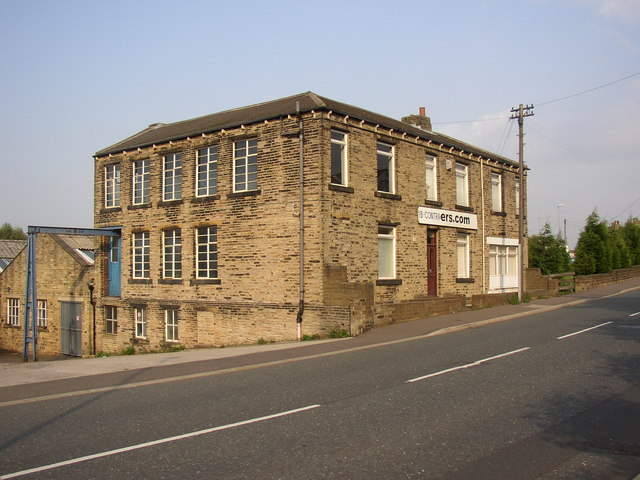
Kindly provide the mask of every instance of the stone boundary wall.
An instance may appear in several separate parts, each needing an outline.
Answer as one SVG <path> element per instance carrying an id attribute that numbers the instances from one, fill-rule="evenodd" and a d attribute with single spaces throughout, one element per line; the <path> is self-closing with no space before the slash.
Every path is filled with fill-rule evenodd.
<path id="1" fill-rule="evenodd" d="M 455 313 L 466 309 L 466 298 L 463 296 L 452 296 L 448 297 L 436 297 L 393 303 L 382 303 L 374 305 L 374 314 L 376 327 L 394 323 L 406 322 L 441 315 Z"/>
<path id="2" fill-rule="evenodd" d="M 575 277 L 575 291 L 578 292 L 585 291 L 600 286 L 622 282 L 633 278 L 640 277 L 640 264 L 629 268 L 614 270 L 608 273 L 578 276 Z"/>

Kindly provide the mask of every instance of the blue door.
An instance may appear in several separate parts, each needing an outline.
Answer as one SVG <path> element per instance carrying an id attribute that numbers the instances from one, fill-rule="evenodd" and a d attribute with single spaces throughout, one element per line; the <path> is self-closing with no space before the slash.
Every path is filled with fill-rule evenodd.
<path id="1" fill-rule="evenodd" d="M 108 265 L 107 269 L 108 279 L 108 296 L 121 296 L 121 237 L 108 237 Z"/>

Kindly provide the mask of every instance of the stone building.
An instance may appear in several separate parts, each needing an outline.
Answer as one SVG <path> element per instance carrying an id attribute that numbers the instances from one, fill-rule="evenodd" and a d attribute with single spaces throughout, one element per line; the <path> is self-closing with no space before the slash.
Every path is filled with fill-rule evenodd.
<path id="1" fill-rule="evenodd" d="M 96 263 L 100 294 L 97 305 L 98 350 L 117 351 L 131 345 L 140 350 L 158 350 L 181 346 L 216 346 L 296 338 L 301 333 L 327 335 L 334 329 L 356 334 L 375 325 L 423 317 L 463 307 L 471 296 L 517 290 L 518 266 L 518 195 L 527 192 L 514 161 L 433 131 L 423 110 L 400 121 L 308 92 L 299 95 L 169 124 L 156 124 L 95 154 L 95 228 L 119 229 L 122 237 L 103 241 Z"/>
<path id="2" fill-rule="evenodd" d="M 92 237 L 50 234 L 41 234 L 36 245 L 38 350 L 39 354 L 51 355 L 64 354 L 78 356 L 89 355 L 94 353 L 94 320 L 94 311 L 92 303 L 94 284 L 94 253 L 96 240 Z M 23 351 L 24 341 L 26 270 L 27 266 L 27 249 L 24 241 L 25 247 L 0 275 L 0 348 L 12 351 Z"/>

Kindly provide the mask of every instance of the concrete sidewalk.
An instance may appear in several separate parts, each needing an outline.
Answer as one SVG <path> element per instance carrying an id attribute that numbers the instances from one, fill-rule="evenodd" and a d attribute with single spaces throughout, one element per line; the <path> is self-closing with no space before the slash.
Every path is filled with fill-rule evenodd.
<path id="1" fill-rule="evenodd" d="M 279 351 L 292 357 L 298 357 L 318 352 L 323 346 L 332 351 L 377 345 L 414 337 L 437 335 L 470 328 L 474 328 L 493 323 L 578 304 L 588 301 L 640 288 L 640 277 L 621 283 L 597 288 L 590 291 L 538 300 L 517 305 L 509 305 L 479 310 L 467 311 L 377 328 L 357 337 L 350 338 L 218 348 L 188 350 L 170 353 L 144 354 L 95 358 L 55 357 L 43 357 L 37 362 L 23 362 L 20 354 L 0 353 L 0 387 L 4 387 L 133 370 L 236 357 Z"/>

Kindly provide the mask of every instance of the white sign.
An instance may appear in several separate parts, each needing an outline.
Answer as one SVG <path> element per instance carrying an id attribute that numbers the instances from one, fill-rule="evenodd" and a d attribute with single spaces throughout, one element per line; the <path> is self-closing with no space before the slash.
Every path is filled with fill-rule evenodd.
<path id="1" fill-rule="evenodd" d="M 470 229 L 477 230 L 477 215 L 468 213 L 425 207 L 418 207 L 418 222 L 422 224 L 458 228 Z"/>

